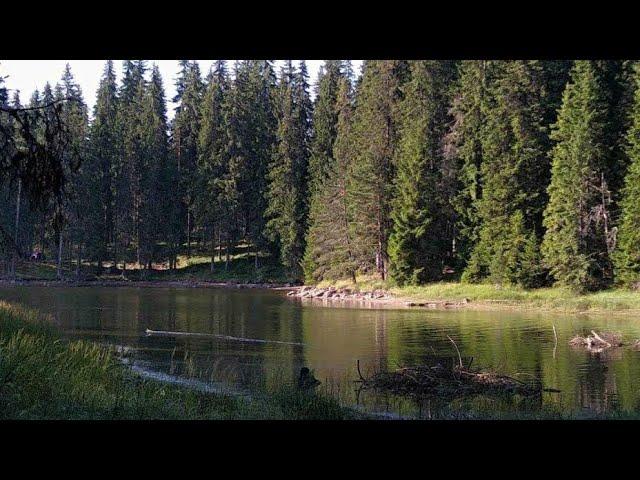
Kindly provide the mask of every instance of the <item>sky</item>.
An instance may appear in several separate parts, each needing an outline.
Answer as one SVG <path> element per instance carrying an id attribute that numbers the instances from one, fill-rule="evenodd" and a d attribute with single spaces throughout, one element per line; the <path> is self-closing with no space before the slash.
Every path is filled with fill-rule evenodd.
<path id="1" fill-rule="evenodd" d="M 104 70 L 105 60 L 0 60 L 0 76 L 5 77 L 5 86 L 9 89 L 10 99 L 15 89 L 19 90 L 22 103 L 27 102 L 36 88 L 41 91 L 48 80 L 53 85 L 60 80 L 66 63 L 70 64 L 71 70 L 82 91 L 85 101 L 92 113 L 99 82 Z M 175 94 L 175 80 L 179 71 L 178 60 L 148 60 L 149 67 L 155 63 L 159 66 L 164 85 L 169 118 L 173 117 L 175 105 L 171 101 Z M 310 91 L 313 96 L 318 71 L 324 60 L 306 60 L 311 87 Z M 214 60 L 197 60 L 204 78 Z M 116 67 L 118 81 L 121 80 L 122 60 L 113 60 Z M 353 60 L 354 71 L 359 74 L 362 60 Z M 277 73 L 279 71 L 282 61 L 275 61 Z M 234 61 L 230 59 L 228 66 L 230 70 Z M 293 65 L 298 65 L 296 60 Z"/>

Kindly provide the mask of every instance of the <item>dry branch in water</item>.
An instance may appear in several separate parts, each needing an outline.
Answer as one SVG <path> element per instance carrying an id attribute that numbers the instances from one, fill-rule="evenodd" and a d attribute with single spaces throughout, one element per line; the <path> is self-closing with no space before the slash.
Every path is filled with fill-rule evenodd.
<path id="1" fill-rule="evenodd" d="M 608 348 L 624 346 L 621 335 L 617 333 L 607 333 L 607 332 L 598 334 L 593 330 L 591 330 L 591 334 L 586 336 L 575 336 L 569 343 L 573 346 L 581 346 L 593 351 L 601 351 Z"/>

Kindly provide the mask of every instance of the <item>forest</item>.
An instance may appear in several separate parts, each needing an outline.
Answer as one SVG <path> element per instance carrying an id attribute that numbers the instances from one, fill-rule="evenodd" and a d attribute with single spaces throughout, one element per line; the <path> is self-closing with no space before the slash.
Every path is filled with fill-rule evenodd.
<path id="1" fill-rule="evenodd" d="M 215 61 L 209 72 L 201 72 L 197 61 L 180 61 L 174 117 L 169 122 L 163 80 L 157 67 L 142 60 L 126 60 L 118 83 L 113 61 L 106 61 L 92 113 L 68 65 L 59 81 L 24 99 L 10 94 L 0 77 L 0 270 L 12 278 L 20 262 L 41 255 L 56 262 L 58 278 L 63 278 L 63 263 L 73 263 L 78 277 L 85 266 L 126 276 L 128 267 L 145 275 L 157 269 L 176 270 L 178 255 L 191 256 L 196 248 L 210 253 L 210 269 L 226 269 L 238 251 L 246 252 L 255 269 L 276 264 L 287 280 L 308 283 L 374 277 L 400 285 L 418 285 L 445 280 L 536 288 L 553 285 L 591 292 L 615 285 L 636 287 L 640 281 L 640 63 L 622 60 L 364 60 L 359 76 L 347 60 L 326 60 L 316 79 L 310 81 L 305 62 L 286 61 L 279 72 L 269 60 Z"/>

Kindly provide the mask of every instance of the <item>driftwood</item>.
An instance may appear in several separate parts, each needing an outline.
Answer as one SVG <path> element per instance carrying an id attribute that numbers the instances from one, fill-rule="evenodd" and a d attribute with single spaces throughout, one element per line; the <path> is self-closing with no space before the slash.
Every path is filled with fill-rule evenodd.
<path id="1" fill-rule="evenodd" d="M 159 331 L 151 330 L 147 328 L 145 333 L 148 336 L 177 337 L 188 337 L 213 338 L 227 340 L 250 343 L 270 343 L 292 345 L 304 345 L 304 343 L 294 342 L 290 342 L 271 340 L 236 337 L 224 335 L 216 334 L 185 332 L 163 331 Z"/>
<path id="2" fill-rule="evenodd" d="M 569 343 L 573 346 L 585 347 L 592 351 L 598 352 L 608 348 L 625 346 L 624 345 L 620 334 L 615 333 L 601 333 L 599 334 L 593 330 L 591 330 L 591 334 L 586 336 L 575 336 Z"/>

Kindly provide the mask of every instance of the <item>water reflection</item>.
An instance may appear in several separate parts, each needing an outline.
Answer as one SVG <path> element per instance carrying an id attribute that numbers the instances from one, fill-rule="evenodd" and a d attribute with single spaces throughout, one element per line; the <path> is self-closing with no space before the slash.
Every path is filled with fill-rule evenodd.
<path id="1" fill-rule="evenodd" d="M 545 386 L 562 390 L 561 394 L 545 394 L 541 402 L 560 406 L 563 410 L 578 412 L 586 409 L 595 412 L 636 409 L 639 405 L 640 353 L 627 347 L 596 353 L 570 347 L 567 342 L 576 334 L 591 330 L 620 332 L 627 343 L 640 337 L 640 324 L 632 318 L 545 315 L 532 313 L 454 311 L 444 312 L 403 309 L 330 308 L 289 298 L 280 293 L 254 290 L 155 288 L 99 288 L 14 287 L 0 289 L 0 299 L 24 303 L 52 313 L 56 323 L 71 337 L 84 337 L 131 347 L 135 360 L 159 371 L 248 388 L 267 388 L 286 382 L 294 382 L 301 366 L 309 366 L 323 383 L 322 387 L 347 403 L 361 405 L 364 409 L 430 417 L 441 406 L 437 400 L 417 401 L 369 392 L 358 392 L 356 362 L 360 361 L 362 373 L 366 376 L 374 371 L 427 363 L 457 361 L 457 354 L 447 336 L 452 338 L 464 358 L 478 368 L 515 376 L 540 378 Z M 146 329 L 194 332 L 301 343 L 305 345 L 253 344 L 210 338 L 178 338 L 148 337 L 143 333 Z M 506 409 L 520 408 L 509 404 Z"/>

